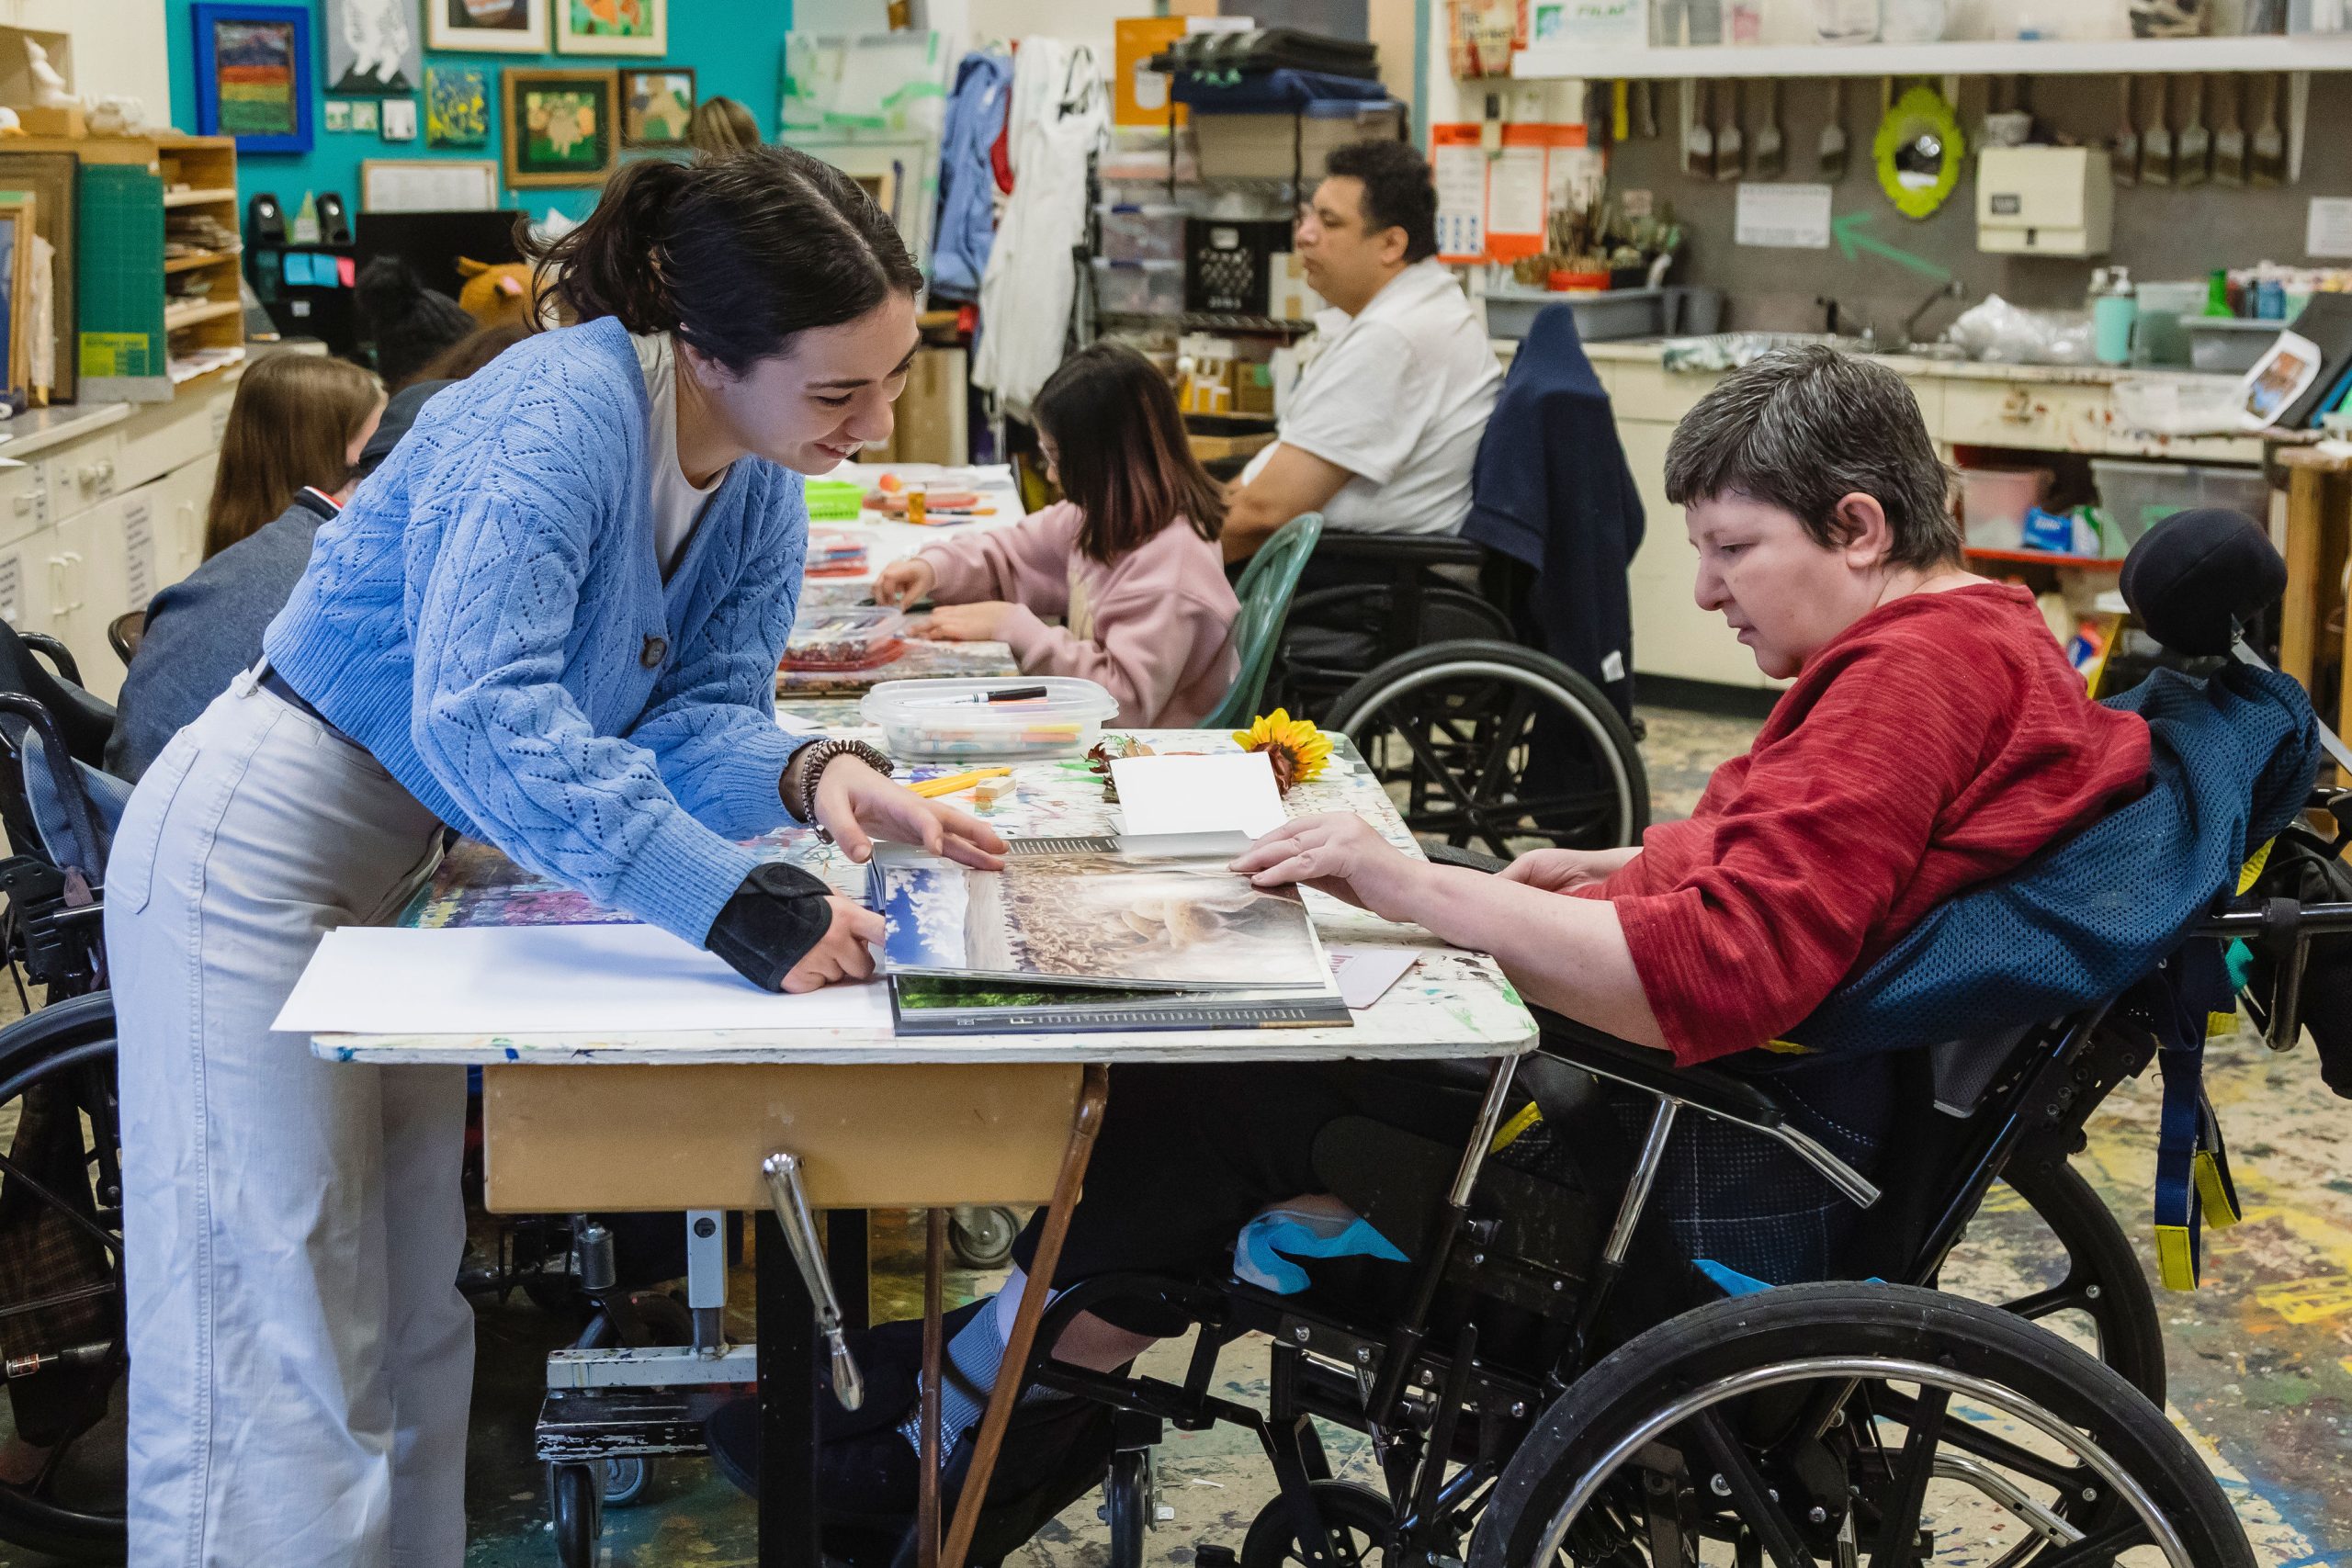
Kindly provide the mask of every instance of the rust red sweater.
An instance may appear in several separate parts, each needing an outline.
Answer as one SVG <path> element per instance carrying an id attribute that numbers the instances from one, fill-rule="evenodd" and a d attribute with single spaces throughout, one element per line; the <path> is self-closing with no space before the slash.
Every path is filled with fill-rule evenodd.
<path id="1" fill-rule="evenodd" d="M 2149 735 L 2140 717 L 2098 706 L 2061 654 L 2028 592 L 2014 586 L 1986 585 L 1904 597 L 1870 613 L 1817 653 L 1779 701 L 1749 751 L 1717 769 L 1691 818 L 1649 829 L 1641 853 L 1595 890 L 1616 904 L 1636 970 L 1676 1058 L 1685 1066 L 1758 1046 L 1794 1027 L 1846 976 L 1881 955 L 1937 904 L 2002 874 L 2132 796 L 2145 784 Z"/>

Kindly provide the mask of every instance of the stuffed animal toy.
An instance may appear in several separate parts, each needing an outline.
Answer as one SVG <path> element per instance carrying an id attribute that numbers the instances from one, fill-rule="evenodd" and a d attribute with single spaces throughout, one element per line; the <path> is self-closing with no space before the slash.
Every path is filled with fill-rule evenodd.
<path id="1" fill-rule="evenodd" d="M 460 256 L 456 265 L 464 280 L 458 303 L 482 327 L 510 324 L 531 325 L 532 267 L 525 263 L 486 264 Z"/>
<path id="2" fill-rule="evenodd" d="M 445 349 L 476 331 L 476 321 L 447 296 L 426 287 L 409 262 L 391 254 L 373 258 L 358 274 L 354 303 L 361 336 L 374 344 L 377 370 L 390 389 L 398 389 Z"/>

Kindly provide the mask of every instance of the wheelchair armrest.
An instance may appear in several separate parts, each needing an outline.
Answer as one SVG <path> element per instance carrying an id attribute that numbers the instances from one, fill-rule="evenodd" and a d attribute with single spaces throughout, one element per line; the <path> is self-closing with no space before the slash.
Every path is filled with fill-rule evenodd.
<path id="1" fill-rule="evenodd" d="M 1532 1009 L 1542 1034 L 1538 1051 L 1601 1077 L 1748 1128 L 1781 1143 L 1865 1209 L 1876 1203 L 1881 1190 L 1802 1129 L 1789 1124 L 1785 1104 L 1766 1085 L 1706 1066 L 1679 1067 L 1668 1052 L 1636 1045 L 1540 1009 Z"/>
<path id="2" fill-rule="evenodd" d="M 1423 845 L 1427 859 L 1433 863 L 1462 868 L 1489 874 L 1500 873 L 1510 863 L 1498 858 L 1477 852 L 1444 844 Z"/>
<path id="3" fill-rule="evenodd" d="M 58 673 L 76 686 L 81 686 L 83 682 L 77 661 L 68 647 L 56 637 L 43 633 L 26 631 L 17 634 L 21 641 L 29 649 L 45 656 Z"/>
<path id="4" fill-rule="evenodd" d="M 1477 566 L 1486 557 L 1485 547 L 1454 535 L 1388 534 L 1327 529 L 1317 542 L 1317 554 L 1325 558 L 1366 563 L 1389 563 L 1415 567 L 1445 565 Z"/>

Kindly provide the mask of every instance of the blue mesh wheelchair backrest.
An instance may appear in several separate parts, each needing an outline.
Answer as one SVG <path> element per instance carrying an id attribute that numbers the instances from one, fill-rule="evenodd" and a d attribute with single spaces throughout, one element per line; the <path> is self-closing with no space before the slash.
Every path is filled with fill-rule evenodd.
<path id="1" fill-rule="evenodd" d="M 40 840 L 40 852 L 58 867 L 78 869 L 94 886 L 102 881 L 106 854 L 134 786 L 126 781 L 71 758 L 61 759 L 77 782 L 70 783 L 55 770 L 57 761 L 37 730 L 26 728 L 18 746 L 24 796 Z M 78 786 L 91 807 L 87 819 L 68 802 L 66 791 Z M 95 837 L 96 843 L 84 842 L 85 837 Z"/>
<path id="2" fill-rule="evenodd" d="M 2310 795 L 2320 756 L 2316 721 L 2301 687 L 2276 671 L 2234 662 L 2208 679 L 2162 670 L 2107 705 L 2143 716 L 2152 739 L 2151 784 L 2144 794 L 2009 875 L 1943 904 L 1789 1033 L 1793 1043 L 1826 1053 L 1889 1051 L 1981 1038 L 2045 1021 L 2119 996 L 2171 955 L 2235 878 L 2253 852 L 2292 821 Z"/>

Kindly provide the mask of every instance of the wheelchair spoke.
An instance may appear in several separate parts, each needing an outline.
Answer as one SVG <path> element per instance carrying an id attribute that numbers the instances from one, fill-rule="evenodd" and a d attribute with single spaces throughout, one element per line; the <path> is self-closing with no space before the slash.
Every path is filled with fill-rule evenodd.
<path id="1" fill-rule="evenodd" d="M 2115 1556 L 2127 1549 L 2151 1541 L 2151 1535 L 2144 1522 L 2133 1514 L 2062 1551 L 2054 1556 L 2037 1559 L 2032 1568 L 2111 1568 Z"/>
<path id="2" fill-rule="evenodd" d="M 1917 1534 L 1928 1484 L 1934 1474 L 1936 1450 L 1945 1426 L 1951 1395 L 1947 1389 L 1929 1389 L 1916 1402 L 1894 1475 L 1894 1494 L 1884 1510 L 1870 1568 L 1915 1568 Z"/>
<path id="3" fill-rule="evenodd" d="M 2061 1312 L 2080 1311 L 2096 1317 L 2097 1306 L 2082 1283 L 2071 1276 L 2064 1283 L 2003 1303 L 2003 1310 L 2030 1320 L 2039 1320 Z"/>
<path id="4" fill-rule="evenodd" d="M 1765 1481 L 1738 1438 L 1731 1432 L 1720 1410 L 1712 1407 L 1692 1417 L 1691 1424 L 1697 1430 L 1709 1459 L 1725 1485 L 1737 1517 L 1753 1531 L 1777 1568 L 1813 1568 L 1814 1559 L 1770 1494 Z"/>
<path id="5" fill-rule="evenodd" d="M 1988 1432 L 1970 1422 L 1946 1425 L 1941 1440 L 1961 1450 L 2056 1489 L 2063 1495 L 2072 1495 L 2095 1480 L 2084 1468 L 2045 1456 Z M 1916 1420 L 1917 1402 L 1881 1387 L 1880 1413 L 1908 1427 Z"/>

